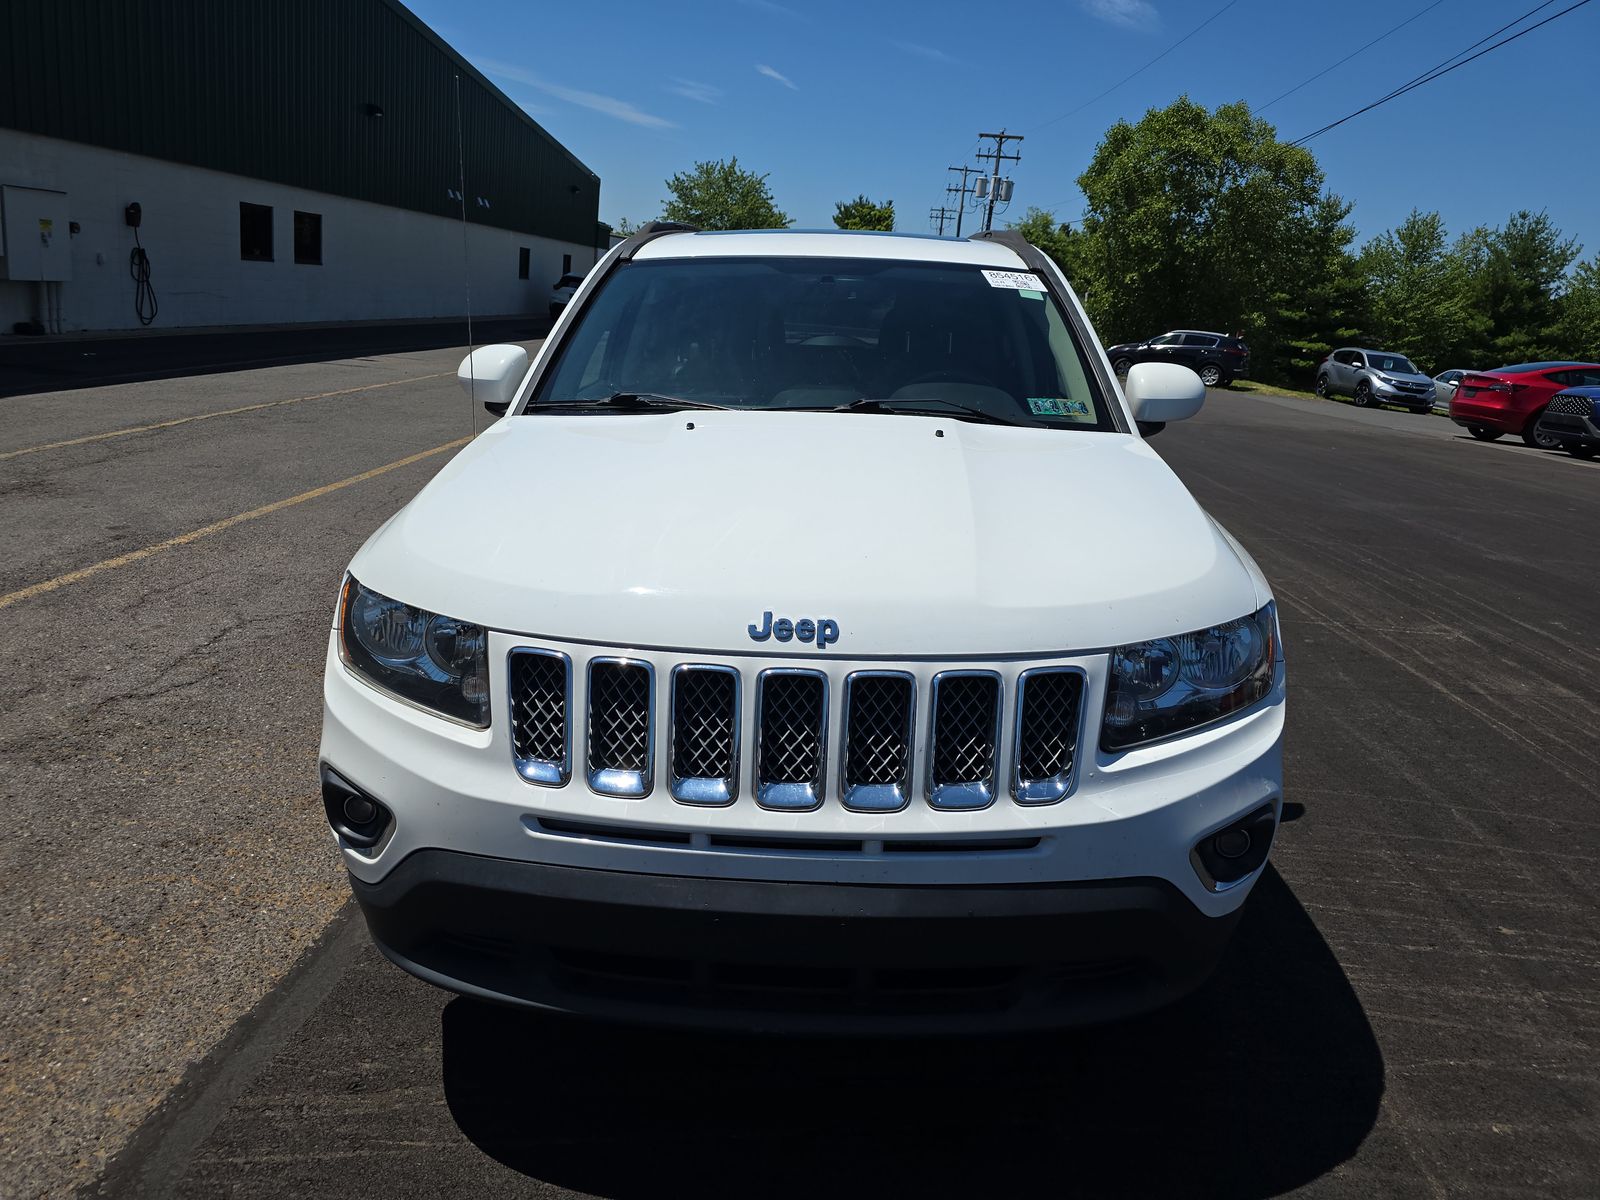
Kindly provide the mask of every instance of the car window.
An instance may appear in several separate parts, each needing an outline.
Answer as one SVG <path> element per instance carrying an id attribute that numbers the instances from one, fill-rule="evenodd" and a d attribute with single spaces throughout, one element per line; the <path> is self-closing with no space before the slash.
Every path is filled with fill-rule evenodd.
<path id="1" fill-rule="evenodd" d="M 752 257 L 634 262 L 619 265 L 580 312 L 528 408 L 631 392 L 656 393 L 739 408 L 806 410 L 833 408 L 856 400 L 939 401 L 976 408 L 1019 423 L 1050 427 L 1114 430 L 1115 420 L 1068 318 L 1049 292 L 997 285 L 975 266 L 884 260 Z"/>
<path id="2" fill-rule="evenodd" d="M 1335 361 L 1343 365 L 1360 366 L 1360 357 L 1357 352 L 1349 350 L 1341 350 L 1334 355 Z"/>
<path id="3" fill-rule="evenodd" d="M 1196 334 L 1185 334 L 1182 339 L 1185 346 L 1196 347 L 1215 347 L 1218 342 L 1218 338 Z"/>
<path id="4" fill-rule="evenodd" d="M 1161 346 L 1173 346 L 1181 344 L 1182 340 L 1182 335 L 1173 333 L 1169 333 L 1151 340 L 1149 344 Z"/>
<path id="5" fill-rule="evenodd" d="M 1404 356 L 1389 354 L 1371 354 L 1368 358 L 1370 368 L 1380 371 L 1397 374 L 1420 374 L 1417 368 Z"/>
<path id="6" fill-rule="evenodd" d="M 1600 369 L 1588 368 L 1577 368 L 1559 372 L 1553 373 L 1548 377 L 1555 380 L 1565 387 L 1584 386 L 1600 386 Z"/>
<path id="7" fill-rule="evenodd" d="M 558 288 L 569 287 L 575 287 L 582 283 L 582 277 L 575 274 L 566 274 L 561 277 L 555 286 Z"/>

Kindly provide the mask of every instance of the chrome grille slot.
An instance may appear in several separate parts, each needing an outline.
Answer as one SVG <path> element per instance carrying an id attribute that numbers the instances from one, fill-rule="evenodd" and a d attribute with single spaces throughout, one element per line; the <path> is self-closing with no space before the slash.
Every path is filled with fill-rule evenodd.
<path id="1" fill-rule="evenodd" d="M 570 780 L 570 659 L 555 651 L 523 649 L 511 652 L 508 660 L 512 745 L 515 765 L 520 775 L 529 782 L 545 786 L 563 786 Z"/>
<path id="2" fill-rule="evenodd" d="M 793 810 L 815 808 L 822 800 L 826 755 L 827 681 L 821 672 L 789 668 L 771 668 L 760 673 L 757 683 L 756 797 L 762 807 Z"/>
<path id="3" fill-rule="evenodd" d="M 683 803 L 718 805 L 732 804 L 737 795 L 739 733 L 739 675 L 733 668 L 708 665 L 680 665 L 672 671 L 671 744 L 669 788 L 673 797 Z"/>
<path id="4" fill-rule="evenodd" d="M 1084 677 L 1079 671 L 1070 669 L 1037 669 L 1022 672 L 1017 685 L 1015 748 L 1012 773 L 1012 796 L 1020 804 L 1049 804 L 1064 798 L 1072 787 Z"/>
<path id="5" fill-rule="evenodd" d="M 588 761 L 587 782 L 594 791 L 609 795 L 632 797 L 646 796 L 653 786 L 654 732 L 654 671 L 648 663 L 616 658 L 592 658 L 588 670 Z"/>
<path id="6" fill-rule="evenodd" d="M 1554 414 L 1571 415 L 1590 418 L 1594 410 L 1594 401 L 1588 397 L 1576 395 L 1557 395 L 1549 402 L 1548 411 Z"/>
<path id="7" fill-rule="evenodd" d="M 862 811 L 895 811 L 904 807 L 910 794 L 915 702 L 914 678 L 902 672 L 855 672 L 845 679 L 841 790 L 845 807 Z"/>
<path id="8" fill-rule="evenodd" d="M 932 684 L 928 800 L 933 807 L 947 809 L 975 809 L 985 807 L 995 799 L 998 737 L 1001 711 L 999 676 L 989 671 L 946 671 L 935 676 Z"/>

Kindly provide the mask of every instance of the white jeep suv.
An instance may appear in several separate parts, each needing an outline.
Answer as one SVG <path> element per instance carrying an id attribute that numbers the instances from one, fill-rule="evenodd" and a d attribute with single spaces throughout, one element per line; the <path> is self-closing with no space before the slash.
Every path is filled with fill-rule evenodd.
<path id="1" fill-rule="evenodd" d="M 1139 364 L 1121 391 L 1078 301 L 1056 266 L 1013 234 L 958 240 L 861 233 L 702 233 L 658 224 L 614 248 L 584 282 L 533 362 L 518 346 L 475 350 L 460 375 L 502 419 L 478 437 L 366 543 L 350 565 L 328 642 L 321 761 L 326 809 L 371 933 L 386 956 L 423 979 L 475 997 L 612 1018 L 741 1028 L 900 1032 L 1052 1026 L 1114 1018 L 1174 1000 L 1207 977 L 1265 863 L 1281 813 L 1285 671 L 1271 590 L 1247 553 L 1197 505 L 1143 436 L 1199 410 L 1205 390 L 1187 367 Z"/>

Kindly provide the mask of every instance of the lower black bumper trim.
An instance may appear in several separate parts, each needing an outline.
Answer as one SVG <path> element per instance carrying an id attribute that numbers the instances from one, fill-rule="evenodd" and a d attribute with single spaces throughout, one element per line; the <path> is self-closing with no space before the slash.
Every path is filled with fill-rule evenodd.
<path id="1" fill-rule="evenodd" d="M 1110 1020 L 1159 1007 L 1193 989 L 1211 973 L 1238 917 L 1207 918 L 1170 883 L 1153 879 L 995 887 L 891 887 L 673 877 L 571 868 L 425 849 L 414 853 L 377 884 L 350 881 L 376 943 L 393 962 L 433 984 L 485 999 L 623 1021 L 784 1032 L 924 1033 L 1054 1027 Z"/>

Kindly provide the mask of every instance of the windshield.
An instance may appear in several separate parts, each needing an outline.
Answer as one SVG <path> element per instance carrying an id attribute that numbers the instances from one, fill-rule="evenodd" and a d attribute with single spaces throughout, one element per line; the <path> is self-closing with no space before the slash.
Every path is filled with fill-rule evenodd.
<path id="1" fill-rule="evenodd" d="M 850 259 L 751 258 L 638 261 L 620 265 L 586 306 L 528 408 L 603 399 L 620 393 L 665 396 L 742 409 L 825 410 L 868 399 L 948 418 L 960 407 L 1007 422 L 1045 427 L 1114 430 L 1114 420 L 1090 373 L 1088 362 L 1057 304 L 1031 274 L 960 265 Z"/>
<path id="2" fill-rule="evenodd" d="M 1406 358 L 1398 355 L 1370 353 L 1368 357 L 1370 366 L 1378 371 L 1396 374 L 1418 374 L 1422 373 Z"/>

